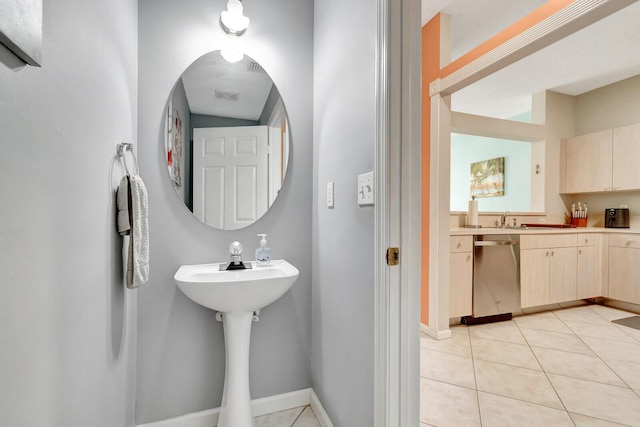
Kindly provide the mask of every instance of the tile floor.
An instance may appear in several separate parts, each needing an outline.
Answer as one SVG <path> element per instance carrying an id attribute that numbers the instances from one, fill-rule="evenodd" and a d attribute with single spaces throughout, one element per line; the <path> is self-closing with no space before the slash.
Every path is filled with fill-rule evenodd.
<path id="1" fill-rule="evenodd" d="M 635 315 L 624 311 L 599 305 L 588 305 L 516 317 L 510 321 L 468 327 L 463 325 L 452 327 L 453 338 L 437 341 L 424 334 L 421 338 L 421 400 L 420 416 L 421 426 L 456 427 L 542 426 L 555 427 L 568 426 L 581 427 L 640 426 L 640 331 L 616 324 L 610 321 Z"/>
<path id="2" fill-rule="evenodd" d="M 321 427 L 313 411 L 310 406 L 305 406 L 261 416 L 255 418 L 256 427 Z"/>

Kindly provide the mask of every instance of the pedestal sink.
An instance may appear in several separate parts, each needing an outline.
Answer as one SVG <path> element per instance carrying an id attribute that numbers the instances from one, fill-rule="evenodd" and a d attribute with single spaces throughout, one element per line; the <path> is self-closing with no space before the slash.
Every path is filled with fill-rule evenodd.
<path id="1" fill-rule="evenodd" d="M 249 352 L 251 327 L 254 312 L 274 302 L 287 292 L 299 276 L 299 270 L 284 260 L 272 260 L 268 266 L 258 266 L 254 264 L 252 269 L 244 270 L 220 271 L 220 264 L 182 265 L 173 277 L 181 291 L 196 303 L 223 313 L 223 324 L 226 360 L 223 396 L 218 427 L 250 427 L 254 425 L 251 409 L 251 401 L 249 383 Z"/>

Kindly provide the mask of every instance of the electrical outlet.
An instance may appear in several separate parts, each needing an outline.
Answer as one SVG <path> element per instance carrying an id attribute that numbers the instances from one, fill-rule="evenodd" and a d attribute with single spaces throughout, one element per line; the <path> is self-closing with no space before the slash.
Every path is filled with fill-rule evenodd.
<path id="1" fill-rule="evenodd" d="M 374 205 L 374 172 L 369 172 L 369 173 L 358 175 L 358 186 L 357 191 L 358 205 Z"/>

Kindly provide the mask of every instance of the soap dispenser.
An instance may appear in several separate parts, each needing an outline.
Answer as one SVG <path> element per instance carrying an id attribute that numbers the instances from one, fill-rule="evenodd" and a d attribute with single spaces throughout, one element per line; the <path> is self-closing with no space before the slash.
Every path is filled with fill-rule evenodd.
<path id="1" fill-rule="evenodd" d="M 265 266 L 269 264 L 271 256 L 271 251 L 269 247 L 267 247 L 267 242 L 266 238 L 267 234 L 259 234 L 256 236 L 261 237 L 260 246 L 256 249 L 255 253 L 255 257 L 257 266 Z"/>

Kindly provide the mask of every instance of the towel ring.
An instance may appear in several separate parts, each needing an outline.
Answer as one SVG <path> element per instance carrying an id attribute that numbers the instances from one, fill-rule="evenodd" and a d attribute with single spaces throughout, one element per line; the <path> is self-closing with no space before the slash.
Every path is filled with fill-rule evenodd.
<path id="1" fill-rule="evenodd" d="M 120 143 L 117 147 L 117 153 L 120 160 L 127 174 L 127 175 L 131 175 L 127 165 L 125 156 L 126 152 L 130 152 L 132 156 L 134 163 L 136 175 L 139 175 L 139 168 L 135 153 L 133 150 L 133 143 Z"/>

